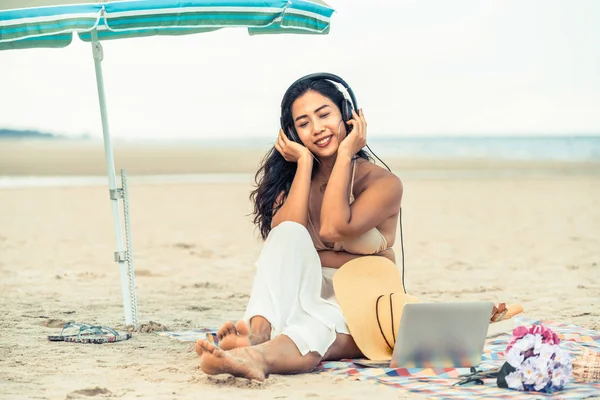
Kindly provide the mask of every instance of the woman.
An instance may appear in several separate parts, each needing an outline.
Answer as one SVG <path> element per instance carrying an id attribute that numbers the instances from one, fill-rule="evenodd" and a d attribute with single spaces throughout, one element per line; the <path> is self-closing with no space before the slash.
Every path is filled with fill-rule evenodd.
<path id="1" fill-rule="evenodd" d="M 257 174 L 258 186 L 251 196 L 254 202 L 255 220 L 266 243 L 257 263 L 257 271 L 244 319 L 235 324 L 227 323 L 218 331 L 219 349 L 205 339 L 197 342 L 196 349 L 201 358 L 201 369 L 208 374 L 226 373 L 250 379 L 263 380 L 271 373 L 287 374 L 311 371 L 323 360 L 360 357 L 361 353 L 350 334 L 332 288 L 332 274 L 348 261 L 366 255 L 378 255 L 396 261 L 393 250 L 402 194 L 402 184 L 396 176 L 371 162 L 365 151 L 367 124 L 363 111 L 347 108 L 350 103 L 330 80 L 314 75 L 300 79 L 290 86 L 282 101 L 282 126 L 274 147 L 267 155 Z"/>

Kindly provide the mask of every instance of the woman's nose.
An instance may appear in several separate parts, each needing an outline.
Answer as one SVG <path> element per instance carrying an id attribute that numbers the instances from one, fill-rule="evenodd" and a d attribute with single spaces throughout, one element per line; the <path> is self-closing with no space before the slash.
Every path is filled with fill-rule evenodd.
<path id="1" fill-rule="evenodd" d="M 322 122 L 317 119 L 314 123 L 313 126 L 314 134 L 319 134 L 322 132 L 323 132 L 325 126 Z"/>

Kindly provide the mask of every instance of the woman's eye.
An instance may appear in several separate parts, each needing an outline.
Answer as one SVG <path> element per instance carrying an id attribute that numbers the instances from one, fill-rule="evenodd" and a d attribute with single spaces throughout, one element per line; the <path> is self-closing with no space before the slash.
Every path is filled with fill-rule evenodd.
<path id="1" fill-rule="evenodd" d="M 322 118 L 327 118 L 325 117 L 329 116 L 330 113 L 327 113 L 320 116 Z"/>
<path id="2" fill-rule="evenodd" d="M 299 127 L 302 128 L 307 126 L 309 124 L 306 122 L 301 124 L 300 123 Z"/>

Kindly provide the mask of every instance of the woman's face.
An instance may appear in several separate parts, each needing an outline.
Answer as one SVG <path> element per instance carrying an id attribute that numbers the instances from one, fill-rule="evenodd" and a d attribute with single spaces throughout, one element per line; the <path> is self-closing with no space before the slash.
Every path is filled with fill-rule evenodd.
<path id="1" fill-rule="evenodd" d="M 315 90 L 309 90 L 294 101 L 291 108 L 293 121 L 295 129 L 300 139 L 309 150 L 319 158 L 324 159 L 335 155 L 340 143 L 346 136 L 346 129 L 342 119 L 341 111 L 331 100 Z"/>

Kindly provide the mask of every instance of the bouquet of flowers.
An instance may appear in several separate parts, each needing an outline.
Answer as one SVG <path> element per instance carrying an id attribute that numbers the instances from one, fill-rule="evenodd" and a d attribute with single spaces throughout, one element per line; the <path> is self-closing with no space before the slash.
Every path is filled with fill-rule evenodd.
<path id="1" fill-rule="evenodd" d="M 506 387 L 522 391 L 533 391 L 551 393 L 562 389 L 569 379 L 572 373 L 572 361 L 569 353 L 559 347 L 559 337 L 548 328 L 542 325 L 533 325 L 529 329 L 524 326 L 520 326 L 514 329 L 512 337 L 506 351 L 506 361 L 498 375 L 497 382 L 499 387 Z"/>

